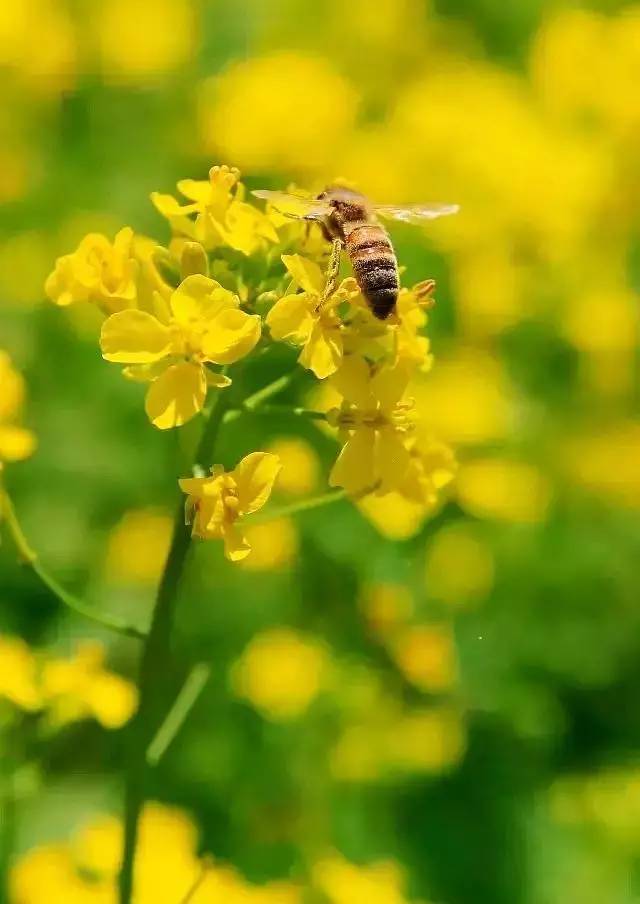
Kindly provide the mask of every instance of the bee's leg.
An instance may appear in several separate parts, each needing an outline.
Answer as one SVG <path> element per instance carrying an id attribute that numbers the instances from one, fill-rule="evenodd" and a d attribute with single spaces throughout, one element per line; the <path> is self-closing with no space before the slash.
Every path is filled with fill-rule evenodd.
<path id="1" fill-rule="evenodd" d="M 342 241 L 338 238 L 334 238 L 332 242 L 332 249 L 327 270 L 325 287 L 322 298 L 315 311 L 320 310 L 335 290 L 338 276 L 343 245 Z"/>

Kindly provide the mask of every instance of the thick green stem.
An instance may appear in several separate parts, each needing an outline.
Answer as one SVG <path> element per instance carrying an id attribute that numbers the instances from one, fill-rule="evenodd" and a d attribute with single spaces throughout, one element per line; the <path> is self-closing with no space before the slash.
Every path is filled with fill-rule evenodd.
<path id="1" fill-rule="evenodd" d="M 131 904 L 134 879 L 134 863 L 139 819 L 145 798 L 146 757 L 147 751 L 161 723 L 165 707 L 167 678 L 170 673 L 171 636 L 179 586 L 184 570 L 190 546 L 190 530 L 185 524 L 184 507 L 181 499 L 176 513 L 173 536 L 165 568 L 160 583 L 150 628 L 143 650 L 139 677 L 139 709 L 130 727 L 130 751 L 125 782 L 125 807 L 123 852 L 119 881 L 119 904 Z M 229 393 L 225 392 L 219 395 L 215 406 L 204 427 L 193 465 L 206 471 L 212 464 L 216 440 L 230 399 Z"/>

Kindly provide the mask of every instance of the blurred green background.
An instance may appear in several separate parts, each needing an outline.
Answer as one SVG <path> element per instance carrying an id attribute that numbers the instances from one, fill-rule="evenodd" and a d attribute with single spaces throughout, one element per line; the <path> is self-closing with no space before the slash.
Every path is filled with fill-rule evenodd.
<path id="1" fill-rule="evenodd" d="M 614 1 L 581 5 L 539 0 L 317 0 L 312 4 L 291 0 L 21 0 L 0 6 L 0 344 L 26 378 L 24 422 L 39 438 L 36 454 L 4 472 L 28 536 L 58 579 L 99 609 L 145 624 L 168 540 L 176 485 L 197 428 L 160 434 L 145 419 L 140 389 L 101 361 L 92 312 L 45 303 L 42 285 L 57 256 L 69 252 L 89 230 L 112 235 L 124 224 L 165 242 L 167 229 L 147 198 L 183 177 L 204 178 L 213 162 L 239 166 L 249 187 L 319 186 L 343 176 L 380 201 L 460 202 L 461 215 L 422 231 L 399 226 L 392 233 L 407 282 L 435 276 L 437 303 L 429 322 L 435 366 L 421 388 L 420 406 L 434 433 L 454 446 L 461 467 L 447 502 L 426 522 L 409 506 L 341 503 L 256 532 L 254 557 L 235 569 L 213 548 L 199 545 L 181 601 L 176 636 L 176 685 L 194 661 L 211 663 L 213 676 L 167 755 L 149 777 L 149 796 L 174 810 L 158 810 L 159 837 L 148 856 L 159 885 L 154 901 L 180 904 L 169 879 L 186 818 L 200 829 L 199 849 L 231 865 L 265 895 L 255 902 L 297 902 L 276 880 L 301 883 L 304 901 L 366 904 L 629 904 L 640 900 L 640 574 L 640 445 L 637 290 L 640 277 L 640 6 Z M 102 813 L 119 813 L 124 752 L 121 730 L 130 702 L 137 669 L 138 644 L 102 633 L 68 612 L 21 569 L 8 542 L 0 548 L 0 720 L 6 788 L 18 788 L 14 809 L 4 806 L 5 884 L 14 864 L 14 904 L 113 901 L 92 882 L 58 866 L 53 843 L 67 843 Z M 225 431 L 219 457 L 228 465 L 253 448 L 277 448 L 285 462 L 281 502 L 323 490 L 335 447 L 330 437 L 284 418 L 236 422 Z M 64 688 L 65 710 L 36 725 L 22 680 L 33 654 L 52 665 L 49 681 Z M 93 839 L 94 871 L 111 862 L 109 832 Z M 220 889 L 201 901 L 254 902 L 247 891 Z M 256 363 L 249 378 L 256 387 L 283 369 Z"/>

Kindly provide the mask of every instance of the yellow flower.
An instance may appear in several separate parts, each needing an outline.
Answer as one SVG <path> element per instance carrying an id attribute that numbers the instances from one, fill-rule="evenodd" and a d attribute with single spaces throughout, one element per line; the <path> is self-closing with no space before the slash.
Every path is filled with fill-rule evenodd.
<path id="1" fill-rule="evenodd" d="M 243 458 L 235 469 L 227 473 L 221 465 L 214 466 L 209 477 L 184 478 L 179 481 L 180 488 L 187 494 L 186 509 L 187 522 L 192 523 L 192 535 L 204 539 L 223 539 L 226 557 L 233 562 L 243 560 L 251 551 L 251 546 L 237 523 L 238 519 L 255 512 L 262 508 L 268 500 L 281 466 L 277 456 L 263 452 L 254 452 Z"/>
<path id="2" fill-rule="evenodd" d="M 252 549 L 252 555 L 242 561 L 241 567 L 249 571 L 262 571 L 279 570 L 290 567 L 297 555 L 299 543 L 295 523 L 291 518 L 278 518 L 263 524 L 247 525 L 246 532 L 246 538 Z"/>
<path id="3" fill-rule="evenodd" d="M 105 566 L 105 571 L 111 581 L 135 585 L 145 585 L 154 584 L 159 578 L 166 559 L 171 537 L 173 519 L 169 514 L 151 509 L 134 509 L 125 513 L 121 520 L 112 531 L 109 538 Z M 136 550 L 135 556 L 130 555 L 132 548 Z"/>
<path id="4" fill-rule="evenodd" d="M 280 458 L 282 465 L 282 472 L 279 479 L 278 486 L 279 492 L 292 496 L 303 496 L 314 491 L 317 487 L 319 474 L 319 462 L 316 452 L 310 444 L 301 438 L 291 437 L 280 437 L 270 444 L 269 450 Z"/>
<path id="5" fill-rule="evenodd" d="M 440 693 L 450 689 L 457 676 L 455 649 L 451 632 L 442 626 L 430 625 L 409 627 L 391 641 L 391 652 L 400 669 L 412 683 L 422 690 L 432 693 Z"/>
<path id="6" fill-rule="evenodd" d="M 42 704 L 41 695 L 37 680 L 37 665 L 35 657 L 25 642 L 18 638 L 0 636 L 0 660 L 2 664 L 0 671 L 0 699 L 5 698 L 15 705 L 27 711 L 34 711 L 39 709 Z"/>
<path id="7" fill-rule="evenodd" d="M 434 280 L 426 280 L 417 284 L 411 289 L 402 289 L 399 294 L 396 305 L 396 315 L 398 322 L 395 332 L 395 344 L 396 360 L 415 366 L 424 371 L 428 370 L 432 363 L 432 357 L 429 353 L 430 344 L 428 338 L 422 334 L 428 319 L 426 311 L 433 305 L 432 293 L 435 288 Z"/>
<path id="8" fill-rule="evenodd" d="M 482 599 L 489 593 L 493 585 L 495 565 L 491 548 L 475 528 L 465 523 L 454 523 L 443 528 L 436 534 L 428 547 L 425 566 L 425 589 L 431 599 L 441 600 L 455 606 L 467 605 Z"/>
<path id="9" fill-rule="evenodd" d="M 244 201 L 244 187 L 239 181 L 239 171 L 225 166 L 215 166 L 209 171 L 209 181 L 186 179 L 177 183 L 178 190 L 188 199 L 188 203 L 182 204 L 171 195 L 154 192 L 151 196 L 152 201 L 160 213 L 168 219 L 175 233 L 199 242 L 209 251 L 226 245 L 247 255 L 263 249 L 271 242 L 278 242 L 278 235 L 270 218 L 255 207 Z"/>
<path id="10" fill-rule="evenodd" d="M 259 341 L 261 330 L 260 317 L 240 311 L 238 298 L 213 280 L 201 275 L 193 275 L 186 278 L 170 297 L 169 308 L 156 296 L 159 306 L 158 316 L 139 310 L 122 311 L 112 315 L 102 324 L 101 349 L 105 360 L 130 365 L 124 373 L 132 379 L 151 381 L 146 400 L 146 412 L 152 423 L 161 430 L 182 425 L 198 413 L 204 405 L 208 386 L 227 387 L 231 381 L 226 377 L 208 370 L 204 363 L 230 364 L 247 355 Z"/>
<path id="11" fill-rule="evenodd" d="M 120 230 L 112 243 L 102 234 L 94 233 L 87 235 L 73 253 L 58 258 L 54 270 L 45 281 L 45 292 L 52 301 L 62 307 L 80 301 L 88 301 L 97 305 L 107 314 L 133 307 L 136 299 L 136 280 L 139 267 L 132 254 L 133 231 L 127 227 Z"/>
<path id="12" fill-rule="evenodd" d="M 407 435 L 413 428 L 412 418 L 413 406 L 411 401 L 403 399 L 409 378 L 408 370 L 402 366 L 385 367 L 373 372 L 363 359 L 353 356 L 346 359 L 333 380 L 344 399 L 340 409 L 335 409 L 328 414 L 329 421 L 347 438 L 330 475 L 329 482 L 331 486 L 339 486 L 355 494 L 374 487 L 381 493 L 388 493 L 401 487 L 410 477 L 411 459 L 407 446 Z"/>
<path id="13" fill-rule="evenodd" d="M 247 699 L 268 717 L 274 720 L 287 720 L 301 715 L 320 691 L 328 665 L 328 656 L 324 646 L 314 638 L 307 638 L 288 628 L 274 628 L 261 633 L 254 638 L 233 667 L 232 682 L 236 694 Z"/>
<path id="14" fill-rule="evenodd" d="M 543 521 L 546 517 L 552 500 L 552 488 L 548 477 L 536 466 L 520 461 L 496 458 L 482 458 L 464 465 L 458 477 L 457 488 L 460 505 L 469 513 L 480 518 L 486 518 L 518 523 L 535 523 Z"/>
<path id="15" fill-rule="evenodd" d="M 0 351 L 0 467 L 3 461 L 15 461 L 25 459 L 33 453 L 36 443 L 33 433 L 17 424 L 24 398 L 25 391 L 23 378 L 13 367 L 9 357 L 5 352 Z"/>
<path id="16" fill-rule="evenodd" d="M 349 862 L 335 852 L 314 864 L 313 872 L 314 882 L 331 904 L 407 904 L 408 900 L 404 893 L 406 878 L 399 864 L 393 861 L 380 861 L 365 865 L 356 865 Z"/>
<path id="17" fill-rule="evenodd" d="M 344 352 L 344 327 L 337 308 L 339 304 L 357 296 L 359 291 L 353 278 L 344 279 L 334 292 L 320 307 L 325 285 L 325 278 L 320 267 L 314 262 L 297 255 L 282 255 L 282 260 L 294 282 L 302 288 L 302 292 L 287 295 L 277 301 L 265 319 L 274 339 L 288 341 L 297 346 L 303 346 L 298 363 L 311 371 L 321 380 L 335 373 L 342 363 Z"/>
<path id="18" fill-rule="evenodd" d="M 44 662 L 41 678 L 42 693 L 51 723 L 56 726 L 92 716 L 105 727 L 115 729 L 125 724 L 133 714 L 137 705 L 137 693 L 135 687 L 128 681 L 104 668 L 104 650 L 100 643 L 90 642 L 81 645 L 74 657 L 65 659 L 54 658 Z"/>

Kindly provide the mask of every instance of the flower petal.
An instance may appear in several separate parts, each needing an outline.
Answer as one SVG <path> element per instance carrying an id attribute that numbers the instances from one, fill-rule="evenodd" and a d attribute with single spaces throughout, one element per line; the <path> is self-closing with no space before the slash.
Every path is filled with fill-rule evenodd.
<path id="1" fill-rule="evenodd" d="M 317 296 L 322 296 L 325 284 L 325 278 L 321 269 L 316 263 L 299 255 L 282 255 L 281 258 L 284 264 L 292 278 L 304 291 Z"/>
<path id="2" fill-rule="evenodd" d="M 376 480 L 374 465 L 375 434 L 373 430 L 367 429 L 360 429 L 349 438 L 343 447 L 330 473 L 329 480 L 329 485 L 342 487 L 348 492 L 354 494 L 373 486 Z"/>
<path id="3" fill-rule="evenodd" d="M 248 556 L 251 551 L 251 547 L 245 536 L 241 532 L 235 525 L 226 525 L 223 531 L 225 558 L 233 562 L 240 561 Z"/>
<path id="4" fill-rule="evenodd" d="M 237 484 L 238 491 L 239 507 L 242 514 L 250 514 L 263 507 L 270 495 L 275 481 L 281 469 L 281 463 L 279 458 L 276 454 L 261 452 L 254 452 L 243 458 L 234 471 L 232 472 Z"/>
<path id="5" fill-rule="evenodd" d="M 312 306 L 315 302 L 315 297 L 305 292 L 296 294 L 284 296 L 276 302 L 267 315 L 266 322 L 274 339 L 291 341 L 297 344 L 302 344 L 307 341 L 313 325 Z"/>
<path id="6" fill-rule="evenodd" d="M 341 366 L 332 378 L 331 383 L 344 398 L 361 408 L 365 409 L 373 407 L 374 401 L 370 387 L 370 373 L 368 365 L 364 359 L 356 355 L 349 355 L 344 358 Z"/>
<path id="7" fill-rule="evenodd" d="M 311 334 L 298 360 L 301 365 L 310 370 L 320 379 L 324 379 L 337 371 L 342 361 L 343 355 L 343 342 L 338 330 L 327 331 L 322 329 L 321 323 L 315 322 Z"/>
<path id="8" fill-rule="evenodd" d="M 393 367 L 384 367 L 371 379 L 371 391 L 384 409 L 392 408 L 402 397 L 407 387 L 410 377 L 410 369 L 404 363 L 399 363 Z"/>
<path id="9" fill-rule="evenodd" d="M 211 320 L 221 312 L 227 309 L 238 309 L 239 299 L 230 291 L 224 288 L 216 281 L 200 274 L 194 274 L 186 278 L 172 294 L 170 302 L 171 309 L 177 321 L 186 326 L 191 326 Z"/>
<path id="10" fill-rule="evenodd" d="M 226 388 L 231 385 L 232 381 L 229 377 L 224 374 L 212 371 L 207 368 L 205 371 L 208 386 L 219 389 Z"/>
<path id="11" fill-rule="evenodd" d="M 181 205 L 172 195 L 152 192 L 150 196 L 152 202 L 158 211 L 167 218 L 173 218 L 198 211 L 198 204 Z"/>
<path id="12" fill-rule="evenodd" d="M 131 309 L 112 314 L 103 324 L 101 332 L 100 343 L 103 357 L 109 361 L 126 364 L 150 364 L 163 358 L 170 353 L 172 339 L 170 330 L 150 314 L 136 309 Z"/>
<path id="13" fill-rule="evenodd" d="M 375 459 L 374 463 L 376 478 L 382 481 L 381 492 L 388 492 L 399 487 L 406 478 L 410 468 L 411 462 L 410 456 L 402 440 L 402 436 L 391 428 L 387 428 L 378 432 L 375 445 Z"/>
<path id="14" fill-rule="evenodd" d="M 211 327 L 204 336 L 202 342 L 202 351 L 207 360 L 220 364 L 231 364 L 250 353 L 260 339 L 261 331 L 261 318 L 257 315 L 250 315 L 240 309 L 229 309 L 221 312 L 214 320 Z"/>
<path id="15" fill-rule="evenodd" d="M 30 430 L 15 426 L 0 426 L 0 461 L 19 461 L 29 457 L 34 451 L 37 445 L 35 436 Z"/>
<path id="16" fill-rule="evenodd" d="M 186 423 L 202 409 L 206 397 L 207 383 L 203 368 L 197 364 L 183 363 L 171 366 L 150 386 L 146 398 L 145 409 L 150 420 L 158 429 L 169 429 Z"/>

